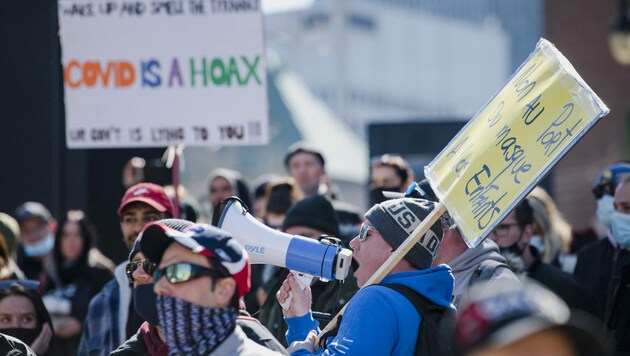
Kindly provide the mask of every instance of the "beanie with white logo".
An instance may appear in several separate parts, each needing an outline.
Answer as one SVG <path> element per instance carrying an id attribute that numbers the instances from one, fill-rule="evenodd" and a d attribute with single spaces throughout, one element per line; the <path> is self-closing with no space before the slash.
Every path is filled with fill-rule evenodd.
<path id="1" fill-rule="evenodd" d="M 371 225 L 375 227 L 387 243 L 395 249 L 399 247 L 429 214 L 435 207 L 435 203 L 427 200 L 408 198 L 388 200 L 374 206 L 364 215 Z M 439 219 L 412 248 L 406 255 L 405 259 L 418 269 L 423 269 L 430 268 L 434 257 L 443 237 L 441 223 Z"/>

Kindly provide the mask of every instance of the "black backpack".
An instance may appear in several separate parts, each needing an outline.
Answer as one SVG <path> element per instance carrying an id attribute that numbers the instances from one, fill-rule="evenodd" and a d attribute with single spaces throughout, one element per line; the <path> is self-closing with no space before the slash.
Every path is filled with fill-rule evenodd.
<path id="1" fill-rule="evenodd" d="M 447 356 L 453 354 L 453 336 L 456 313 L 453 309 L 438 305 L 418 293 L 410 288 L 400 284 L 378 284 L 394 290 L 406 297 L 416 308 L 422 319 L 418 331 L 418 335 L 414 355 L 419 356 Z"/>

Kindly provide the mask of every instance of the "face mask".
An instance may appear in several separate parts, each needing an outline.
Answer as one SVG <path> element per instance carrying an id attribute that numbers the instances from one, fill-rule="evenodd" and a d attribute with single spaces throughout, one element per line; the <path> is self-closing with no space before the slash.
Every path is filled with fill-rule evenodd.
<path id="1" fill-rule="evenodd" d="M 213 308 L 187 302 L 182 299 L 159 295 L 157 299 L 157 308 L 161 326 L 166 339 L 170 354 L 193 355 L 208 355 L 223 341 L 227 338 L 234 329 L 236 325 L 237 310 L 233 307 Z"/>
<path id="2" fill-rule="evenodd" d="M 520 249 L 518 245 L 518 241 L 513 244 L 507 247 L 501 247 L 499 248 L 502 255 L 505 255 L 512 254 L 516 256 L 521 256 L 523 252 L 524 251 Z"/>
<path id="3" fill-rule="evenodd" d="M 39 335 L 41 331 L 41 328 L 25 329 L 27 328 L 8 328 L 6 329 L 0 329 L 0 333 L 15 337 L 30 346 L 35 340 Z"/>
<path id="4" fill-rule="evenodd" d="M 378 204 L 383 202 L 387 200 L 387 198 L 382 194 L 384 191 L 388 191 L 399 192 L 401 187 L 399 186 L 396 186 L 392 187 L 382 187 L 371 189 L 370 193 L 372 201 L 372 204 Z"/>
<path id="5" fill-rule="evenodd" d="M 23 245 L 24 252 L 27 257 L 37 257 L 45 255 L 49 253 L 53 249 L 54 245 L 55 239 L 52 233 L 49 233 L 45 238 L 40 241 L 33 244 L 27 245 Z"/>
<path id="6" fill-rule="evenodd" d="M 612 216 L 611 223 L 612 236 L 614 240 L 616 240 L 622 248 L 630 249 L 630 214 L 623 214 L 618 212 L 614 212 Z"/>
<path id="7" fill-rule="evenodd" d="M 611 228 L 611 221 L 613 213 L 615 213 L 614 202 L 614 197 L 609 195 L 603 195 L 602 198 L 597 201 L 596 215 L 599 221 L 607 228 Z"/>
<path id="8" fill-rule="evenodd" d="M 538 250 L 541 254 L 543 253 L 545 249 L 544 242 L 541 236 L 539 235 L 534 235 L 530 238 L 529 245 L 532 246 Z"/>
<path id="9" fill-rule="evenodd" d="M 133 288 L 133 296 L 134 308 L 139 316 L 153 326 L 160 326 L 159 321 L 156 303 L 156 295 L 153 290 L 154 284 L 149 284 L 139 285 Z"/>

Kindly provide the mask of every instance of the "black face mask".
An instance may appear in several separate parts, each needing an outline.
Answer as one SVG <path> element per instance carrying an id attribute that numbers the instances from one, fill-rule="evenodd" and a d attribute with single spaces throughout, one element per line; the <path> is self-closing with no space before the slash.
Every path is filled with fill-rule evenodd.
<path id="1" fill-rule="evenodd" d="M 30 346 L 39 335 L 41 332 L 41 327 L 32 329 L 22 328 L 14 328 L 0 329 L 0 333 L 15 337 Z"/>
<path id="2" fill-rule="evenodd" d="M 133 288 L 133 296 L 134 308 L 139 316 L 153 326 L 159 326 L 159 321 L 156 303 L 156 295 L 153 290 L 154 285 L 153 283 L 136 286 L 138 287 Z"/>
<path id="3" fill-rule="evenodd" d="M 521 232 L 518 239 L 511 245 L 506 247 L 499 247 L 501 253 L 504 254 L 511 254 L 517 256 L 521 256 L 523 253 L 525 251 L 518 246 L 523 234 L 523 230 Z"/>
<path id="4" fill-rule="evenodd" d="M 382 195 L 383 191 L 388 191 L 399 192 L 401 188 L 400 186 L 394 186 L 392 187 L 380 187 L 372 189 L 371 188 L 370 194 L 372 202 L 373 205 L 381 203 L 387 200 L 388 200 L 383 194 Z"/>
<path id="5" fill-rule="evenodd" d="M 523 252 L 523 250 L 521 250 L 518 246 L 516 241 L 515 243 L 507 247 L 500 247 L 500 250 L 501 254 L 511 254 L 517 256 L 521 256 Z"/>

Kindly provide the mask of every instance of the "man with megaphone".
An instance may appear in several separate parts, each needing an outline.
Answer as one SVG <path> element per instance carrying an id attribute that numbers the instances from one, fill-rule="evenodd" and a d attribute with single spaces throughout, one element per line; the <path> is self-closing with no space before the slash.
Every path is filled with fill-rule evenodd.
<path id="1" fill-rule="evenodd" d="M 336 336 L 327 342 L 325 350 L 319 350 L 315 343 L 319 324 L 313 319 L 310 309 L 310 288 L 302 288 L 293 275 L 289 276 L 276 296 L 280 303 L 285 303 L 291 292 L 292 298 L 289 308 L 283 311 L 288 327 L 287 340 L 291 345 L 288 350 L 295 354 L 309 354 L 316 353 L 354 355 L 412 355 L 416 349 L 418 340 L 424 340 L 419 333 L 423 320 L 416 307 L 400 290 L 417 295 L 427 300 L 429 305 L 435 306 L 452 315 L 455 309 L 451 302 L 454 280 L 450 268 L 446 265 L 431 267 L 436 251 L 443 237 L 443 226 L 439 220 L 426 233 L 392 269 L 382 282 L 359 290 L 347 305 Z M 420 199 L 404 198 L 385 201 L 372 207 L 365 215 L 366 220 L 361 227 L 359 235 L 351 241 L 350 246 L 354 249 L 353 258 L 360 266 L 354 273 L 359 287 L 363 287 L 369 279 L 431 212 L 435 207 L 435 203 Z"/>

